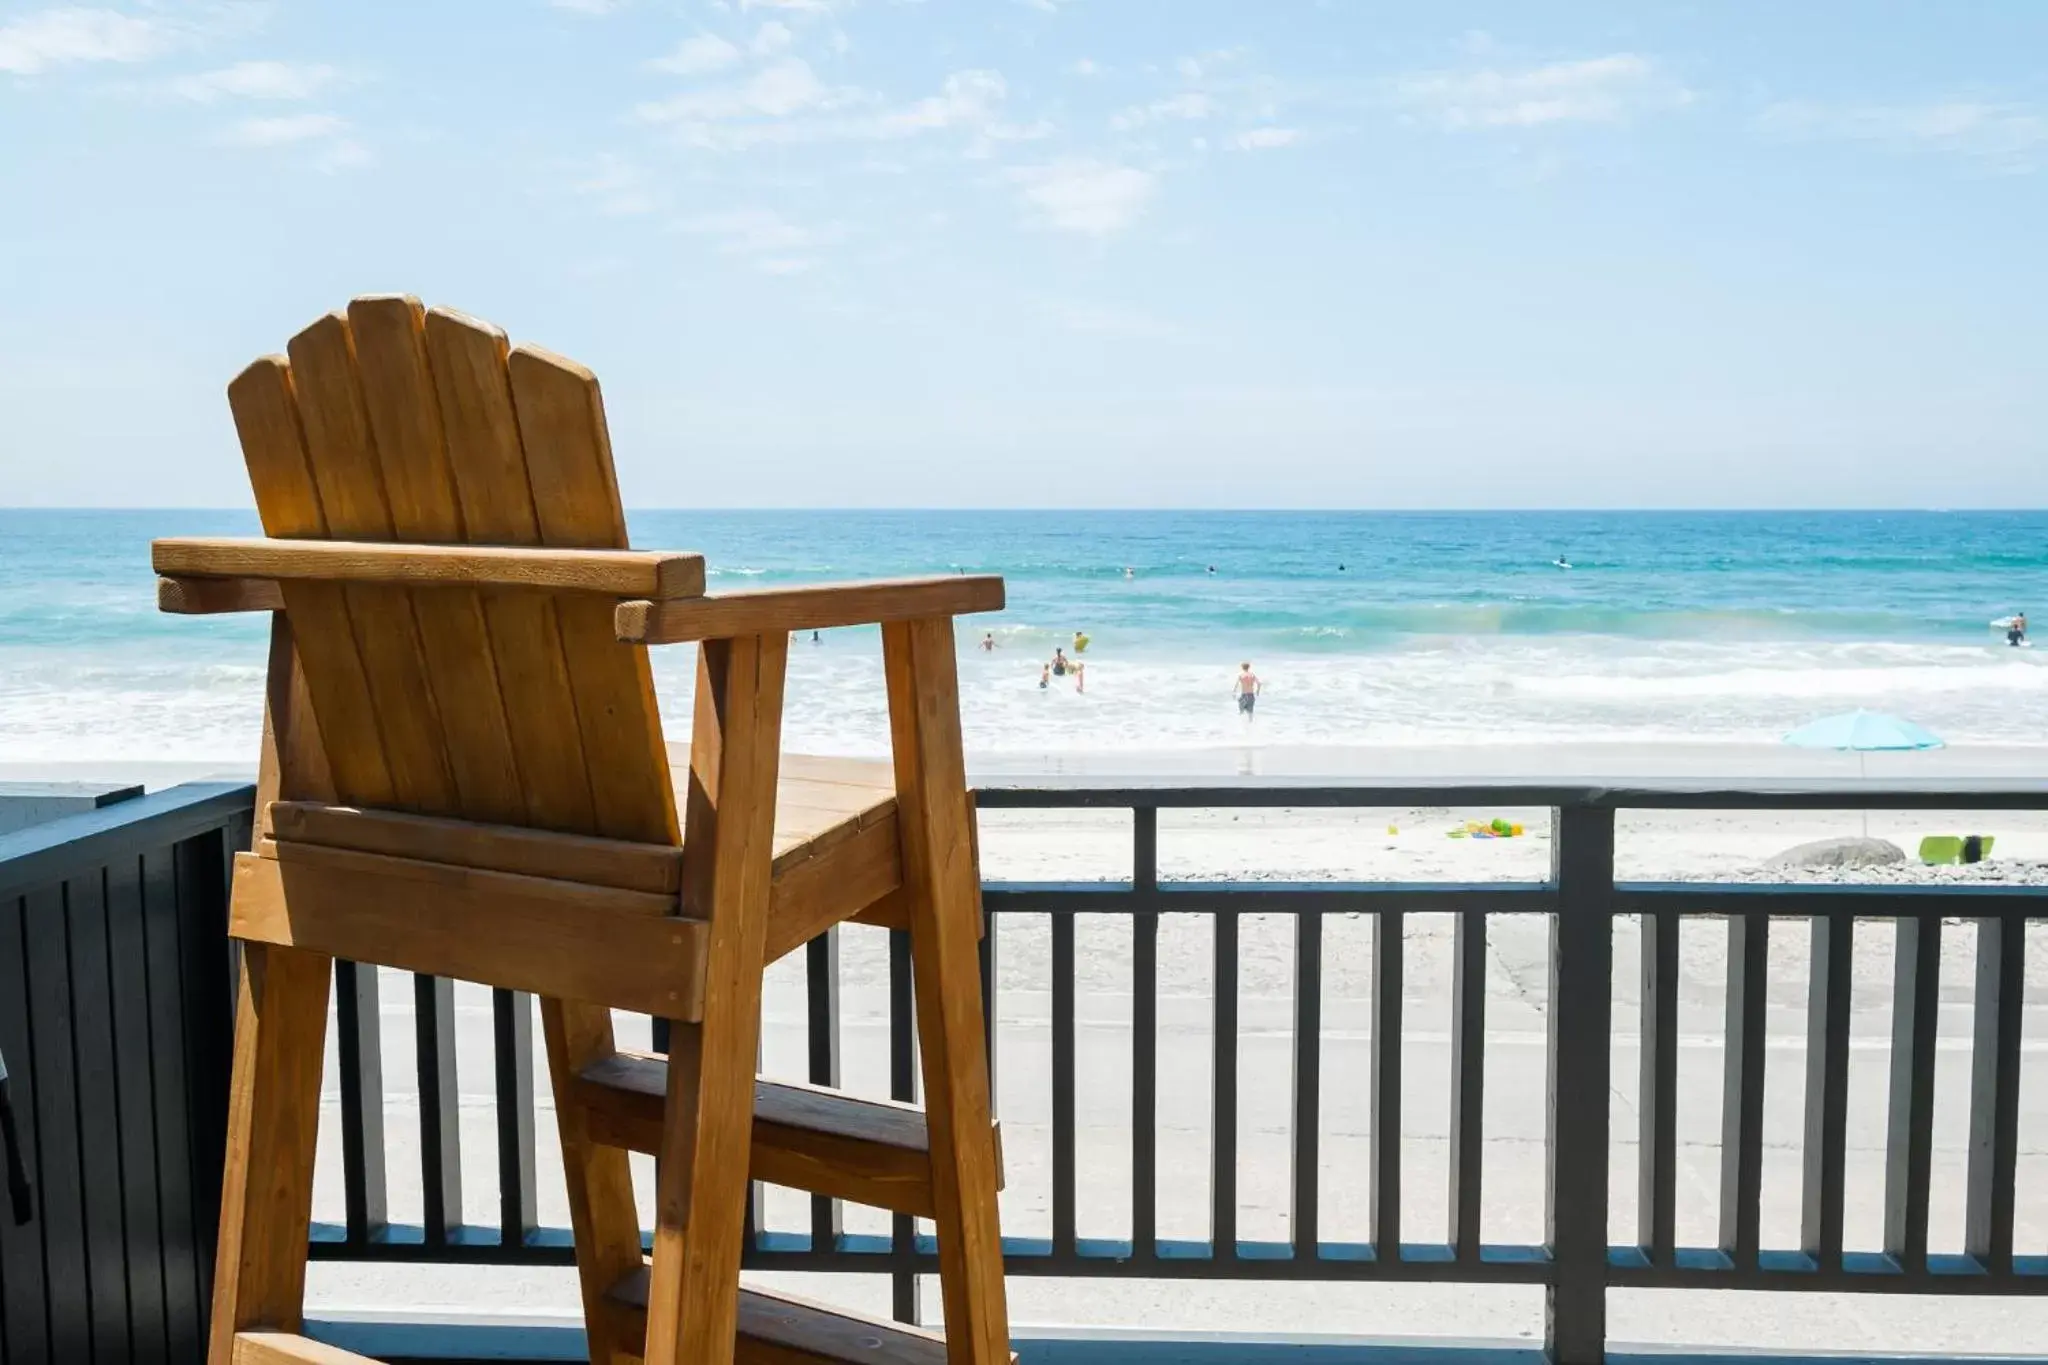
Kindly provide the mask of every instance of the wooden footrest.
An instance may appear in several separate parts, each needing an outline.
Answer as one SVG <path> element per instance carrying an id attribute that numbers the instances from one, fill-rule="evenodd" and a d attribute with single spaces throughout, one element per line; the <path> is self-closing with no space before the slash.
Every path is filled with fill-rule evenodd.
<path id="1" fill-rule="evenodd" d="M 934 1217 L 928 1129 L 923 1111 L 911 1105 L 855 1097 L 821 1087 L 757 1079 L 750 1173 L 756 1180 L 917 1216 Z M 594 1141 L 652 1154 L 660 1145 L 668 1063 L 659 1056 L 623 1051 L 582 1070 L 573 1100 L 583 1105 Z M 995 1131 L 999 1180 L 1001 1167 L 999 1124 Z"/>
<path id="2" fill-rule="evenodd" d="M 946 1339 L 940 1334 L 769 1291 L 742 1289 L 739 1294 L 737 1360 L 752 1365 L 946 1365 Z M 638 1317 L 643 1340 L 649 1271 L 644 1267 L 612 1289 L 607 1297 L 623 1311 Z"/>
<path id="3" fill-rule="evenodd" d="M 295 1334 L 269 1331 L 246 1331 L 235 1334 L 232 1356 L 232 1365 L 379 1365 L 369 1358 Z"/>

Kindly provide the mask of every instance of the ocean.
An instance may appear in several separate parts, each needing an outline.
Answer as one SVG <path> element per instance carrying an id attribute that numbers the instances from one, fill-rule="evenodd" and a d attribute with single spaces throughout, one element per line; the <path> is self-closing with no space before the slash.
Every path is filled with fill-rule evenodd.
<path id="1" fill-rule="evenodd" d="M 2048 744 L 2048 651 L 2011 650 L 1990 621 L 2033 606 L 2048 624 L 2048 512 L 1595 513 L 716 511 L 639 510 L 629 515 L 636 545 L 704 551 L 714 591 L 834 579 L 954 572 L 1001 573 L 1009 583 L 1007 611 L 961 622 L 962 705 L 969 753 L 998 757 L 1210 750 L 1249 745 L 1299 748 L 1619 740 L 1756 743 L 1826 713 L 1862 706 L 1908 716 L 1959 744 Z M 155 613 L 147 541 L 160 534 L 256 534 L 252 512 L 52 510 L 0 510 L 0 763 L 142 760 L 250 764 L 258 731 L 265 623 L 257 618 L 165 618 Z M 793 647 L 787 732 L 790 747 L 826 753 L 881 753 L 887 736 L 877 632 L 850 628 Z M 1040 664 L 1079 630 L 1089 634 L 1085 694 L 1067 677 L 1040 689 Z M 673 718 L 689 703 L 690 651 L 656 650 L 656 679 Z M 1252 723 L 1235 714 L 1231 680 L 1241 661 L 1252 662 L 1266 689 Z"/>

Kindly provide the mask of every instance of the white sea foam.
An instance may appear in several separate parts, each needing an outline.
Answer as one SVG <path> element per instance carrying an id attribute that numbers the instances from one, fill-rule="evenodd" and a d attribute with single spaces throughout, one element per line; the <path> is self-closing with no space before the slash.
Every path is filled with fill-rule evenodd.
<path id="1" fill-rule="evenodd" d="M 976 648 L 982 632 L 966 621 L 960 630 L 963 724 L 971 753 L 1005 755 L 1070 751 L 1141 752 L 1248 745 L 1297 747 L 1592 740 L 1770 742 L 1804 720 L 1857 705 L 1907 715 L 1957 743 L 2037 743 L 2048 737 L 2048 659 L 1992 647 L 1889 643 L 1638 641 L 1596 637 L 1424 641 L 1379 653 L 1282 653 L 1252 658 L 1266 688 L 1253 722 L 1238 716 L 1231 695 L 1238 657 L 1178 645 L 1170 652 L 1130 653 L 1099 643 L 1085 655 L 1087 692 L 1077 694 L 1072 675 L 1038 688 L 1043 633 L 997 628 L 993 653 Z M 262 674 L 260 645 L 191 657 L 157 644 L 146 650 L 0 650 L 0 762 L 150 760 L 247 762 L 260 729 Z M 887 720 L 878 637 L 849 630 L 793 644 L 786 730 L 791 748 L 830 753 L 880 753 L 886 746 Z M 680 649 L 655 652 L 656 678 L 672 728 L 680 736 L 692 685 L 692 655 Z"/>

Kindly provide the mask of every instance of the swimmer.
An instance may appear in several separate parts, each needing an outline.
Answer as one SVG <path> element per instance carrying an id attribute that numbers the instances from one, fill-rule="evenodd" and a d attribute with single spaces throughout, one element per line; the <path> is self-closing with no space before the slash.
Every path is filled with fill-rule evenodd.
<path id="1" fill-rule="evenodd" d="M 1053 657 L 1048 666 L 1053 676 L 1063 676 L 1069 671 L 1070 663 L 1060 647 L 1056 647 Z"/>
<path id="2" fill-rule="evenodd" d="M 1216 567 L 1212 564 L 1207 567 L 1207 573 L 1211 575 L 1216 574 Z"/>
<path id="3" fill-rule="evenodd" d="M 1250 662 L 1241 662 L 1241 672 L 1234 681 L 1234 692 L 1239 712 L 1249 721 L 1253 716 L 1257 699 L 1262 687 L 1261 681 L 1253 671 Z"/>
<path id="4" fill-rule="evenodd" d="M 813 630 L 811 637 L 811 643 L 815 645 L 821 644 L 821 636 L 819 630 Z"/>
<path id="5" fill-rule="evenodd" d="M 1073 648 L 1076 655 L 1085 653 L 1091 638 L 1084 632 L 1078 630 L 1074 633 L 1073 642 Z"/>
<path id="6" fill-rule="evenodd" d="M 2026 643 L 2027 631 L 2026 617 L 2024 612 L 2016 612 L 2011 619 L 2008 629 L 2008 644 L 2013 647 L 2020 647 Z"/>
<path id="7" fill-rule="evenodd" d="M 985 652 L 991 652 L 996 648 L 996 644 L 993 638 L 992 632 L 986 632 L 980 647 Z"/>
<path id="8" fill-rule="evenodd" d="M 1050 665 L 1043 665 L 1039 682 L 1038 687 L 1042 690 L 1048 689 L 1050 680 Z"/>
<path id="9" fill-rule="evenodd" d="M 1126 580 L 1130 580 L 1134 579 L 1134 568 L 1130 566 L 1126 566 L 1123 571 L 1123 575 Z"/>

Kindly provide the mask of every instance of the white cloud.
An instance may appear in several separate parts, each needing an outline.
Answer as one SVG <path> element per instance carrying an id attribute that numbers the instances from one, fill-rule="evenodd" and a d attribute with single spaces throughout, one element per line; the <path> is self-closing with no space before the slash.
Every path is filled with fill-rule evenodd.
<path id="1" fill-rule="evenodd" d="M 1664 76 L 1652 60 L 1630 52 L 1513 70 L 1489 69 L 1416 73 L 1396 81 L 1393 92 L 1396 102 L 1449 129 L 1513 128 L 1572 122 L 1621 122 L 1635 114 L 1689 104 L 1691 93 Z"/>
<path id="2" fill-rule="evenodd" d="M 1201 54 L 1181 58 L 1176 64 L 1176 69 L 1183 78 L 1190 81 L 1198 81 L 1213 73 L 1219 68 L 1237 61 L 1244 53 L 1244 48 L 1215 49 Z"/>
<path id="3" fill-rule="evenodd" d="M 1094 77 L 1104 74 L 1105 69 L 1092 59 L 1082 58 L 1070 64 L 1066 69 L 1071 74 L 1084 77 Z"/>
<path id="4" fill-rule="evenodd" d="M 729 151 L 761 145 L 896 140 L 947 130 L 963 130 L 975 134 L 974 154 L 986 154 L 988 142 L 1029 140 L 1050 133 L 1050 124 L 1012 124 L 999 118 L 1008 89 L 1000 72 L 968 69 L 947 75 L 937 94 L 892 107 L 870 90 L 825 85 L 807 63 L 795 57 L 775 61 L 743 81 L 640 105 L 637 112 L 643 121 L 674 126 L 677 138 L 690 146 Z"/>
<path id="5" fill-rule="evenodd" d="M 1112 235 L 1131 225 L 1143 211 L 1157 189 L 1157 179 L 1152 173 L 1129 166 L 1087 159 L 1070 159 L 1008 171 L 1006 178 L 1019 187 L 1023 199 L 1036 218 L 1054 229 L 1101 237 Z"/>
<path id="6" fill-rule="evenodd" d="M 210 102 L 223 97 L 268 100 L 303 100 L 312 98 L 340 82 L 340 73 L 332 66 L 271 61 L 248 61 L 217 70 L 180 78 L 171 84 L 173 92 L 185 98 L 201 102 Z"/>
<path id="7" fill-rule="evenodd" d="M 1126 108 L 1112 117 L 1111 127 L 1122 132 L 1170 119 L 1200 120 L 1214 113 L 1214 103 L 1209 95 L 1200 91 L 1185 91 L 1178 94 L 1140 106 Z"/>
<path id="8" fill-rule="evenodd" d="M 231 126 L 224 135 L 224 140 L 234 145 L 253 147 L 272 147 L 334 137 L 346 133 L 348 126 L 347 121 L 333 114 L 307 114 L 301 115 L 244 119 Z"/>
<path id="9" fill-rule="evenodd" d="M 1299 129 L 1276 127 L 1262 127 L 1245 130 L 1230 138 L 1230 146 L 1239 150 L 1258 150 L 1288 147 L 1299 142 L 1301 135 Z"/>
<path id="10" fill-rule="evenodd" d="M 106 62 L 133 63 L 153 58 L 171 45 L 174 34 L 163 22 L 106 9 L 54 8 L 20 16 L 0 26 L 0 72 L 31 76 L 65 65 Z"/>
<path id="11" fill-rule="evenodd" d="M 793 40 L 792 30 L 780 21 L 770 20 L 761 25 L 751 43 L 751 49 L 757 55 L 765 56 L 774 54 L 787 48 Z"/>
<path id="12" fill-rule="evenodd" d="M 655 209 L 655 198 L 646 178 L 637 165 L 615 154 L 601 154 L 589 175 L 573 184 L 572 189 L 594 201 L 599 212 L 608 216 L 629 216 L 647 213 Z"/>
<path id="13" fill-rule="evenodd" d="M 1184 330 L 1138 311 L 1111 305 L 1093 304 L 1081 301 L 1052 299 L 1041 302 L 1041 310 L 1055 322 L 1075 332 L 1139 340 L 1162 341 L 1185 341 L 1189 338 Z"/>
<path id="14" fill-rule="evenodd" d="M 1002 103 L 1008 90 L 1000 73 L 984 70 L 967 70 L 947 75 L 939 94 L 922 99 L 900 109 L 884 113 L 875 122 L 876 136 L 893 137 L 958 126 L 987 119 Z"/>
<path id="15" fill-rule="evenodd" d="M 678 74 L 693 75 L 724 69 L 737 64 L 742 58 L 741 50 L 732 42 L 713 34 L 703 33 L 681 42 L 669 56 L 651 61 L 649 66 L 657 70 Z"/>
<path id="16" fill-rule="evenodd" d="M 1921 149 L 1967 158 L 1998 169 L 2017 172 L 2032 169 L 2048 156 L 2048 115 L 2031 106 L 1960 99 L 1909 104 L 1832 105 L 1800 102 L 1779 103 L 1766 108 L 1756 121 L 1760 131 L 1787 139 L 1861 141 L 1908 149 Z"/>
<path id="17" fill-rule="evenodd" d="M 637 111 L 642 120 L 659 123 L 711 122 L 750 119 L 778 119 L 804 112 L 835 107 L 853 101 L 857 92 L 830 89 L 820 82 L 808 63 L 799 58 L 786 58 L 770 64 L 738 84 L 684 94 L 666 100 L 640 104 Z"/>
<path id="18" fill-rule="evenodd" d="M 350 123 L 336 115 L 323 113 L 242 119 L 224 130 L 220 140 L 230 145 L 255 149 L 291 148 L 303 150 L 311 166 L 328 173 L 365 166 L 375 160 L 369 148 L 352 136 Z"/>
<path id="19" fill-rule="evenodd" d="M 765 273 L 777 275 L 799 274 L 819 264 L 816 249 L 837 240 L 840 235 L 838 228 L 811 229 L 792 222 L 772 210 L 756 207 L 723 211 L 682 220 L 675 225 L 679 231 L 712 239 L 722 253 L 746 258 L 753 267 Z"/>
<path id="20" fill-rule="evenodd" d="M 374 156 L 366 146 L 353 138 L 339 137 L 329 141 L 314 160 L 314 166 L 324 172 L 331 173 L 370 165 L 375 161 Z"/>

